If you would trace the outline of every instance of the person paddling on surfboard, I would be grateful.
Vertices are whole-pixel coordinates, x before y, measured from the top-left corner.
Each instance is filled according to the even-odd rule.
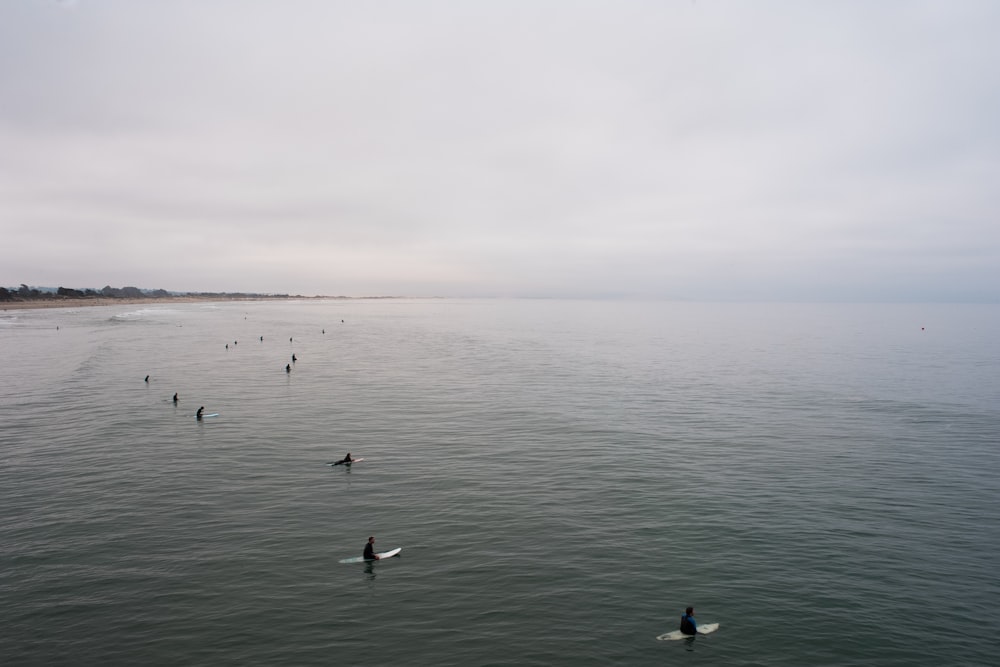
[[[680,632],[686,635],[693,635],[697,634],[697,623],[694,617],[694,611],[693,607],[686,607],[685,614],[681,617],[680,626]]]
[[[196,419],[201,420],[203,417],[204,406],[200,406],[196,413]]]
[[[354,460],[349,451],[346,456],[342,460],[336,461],[331,465],[351,464]]]
[[[380,556],[374,553],[374,543],[375,539],[372,535],[368,539],[368,543],[364,546],[363,559],[367,561],[370,560],[379,560]]]

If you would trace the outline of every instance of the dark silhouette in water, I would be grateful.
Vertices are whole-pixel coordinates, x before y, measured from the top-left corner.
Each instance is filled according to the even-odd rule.
[[[175,392],[172,399],[173,403],[175,403],[175,405],[178,401],[178,393]]]
[[[228,351],[229,347],[228,342],[225,346],[225,347]]]
[[[204,406],[200,406],[196,413],[196,419],[201,420],[203,417]]]
[[[348,452],[344,459],[334,462],[330,465],[336,466],[337,465],[347,464],[348,465],[354,461],[352,457],[350,452]]]
[[[290,364],[286,364],[286,373],[290,373],[291,367],[291,365]]]
[[[149,375],[148,375],[144,377],[144,382],[148,383],[149,381]]]
[[[293,352],[292,358],[292,362],[296,362],[297,360],[297,358],[295,354]]]
[[[260,336],[260,341],[263,342],[264,337],[262,336]]]

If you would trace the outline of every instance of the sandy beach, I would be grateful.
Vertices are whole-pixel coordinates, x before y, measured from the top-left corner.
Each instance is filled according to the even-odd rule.
[[[0,310],[11,310],[57,308],[76,308],[80,307],[177,303],[248,301],[278,301],[325,298],[340,298],[338,297],[250,297],[242,298],[215,296],[169,296],[167,297],[130,298],[119,298],[97,297],[36,299],[32,300],[0,302]]]

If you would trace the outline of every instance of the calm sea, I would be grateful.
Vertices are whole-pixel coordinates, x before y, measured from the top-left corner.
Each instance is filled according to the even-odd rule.
[[[753,305],[516,300],[347,300],[157,305],[0,312],[0,660],[1,664],[312,665],[989,665],[1000,656],[1000,305]],[[721,622],[719,632],[690,641],[659,642],[689,604],[701,622]],[[369,565],[337,563],[360,553],[370,534],[379,549],[403,546],[401,557]],[[349,452],[367,460],[348,469],[325,465]],[[194,420],[199,405],[219,417]]]

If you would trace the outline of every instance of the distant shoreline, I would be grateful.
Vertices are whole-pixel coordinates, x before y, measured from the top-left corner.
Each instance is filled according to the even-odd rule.
[[[263,301],[320,300],[334,300],[349,299],[353,297],[307,297],[303,296],[287,297],[248,296],[242,297],[179,295],[177,296],[151,297],[95,297],[63,298],[59,297],[0,302],[0,310],[14,310],[89,307],[102,306],[183,303],[209,303],[214,302]]]

